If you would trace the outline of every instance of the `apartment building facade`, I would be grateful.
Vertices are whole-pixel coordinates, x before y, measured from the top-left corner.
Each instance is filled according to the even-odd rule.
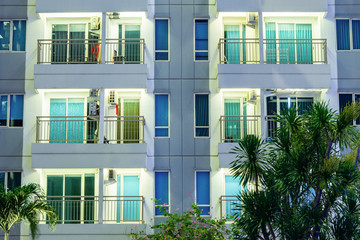
[[[164,220],[155,205],[164,205],[169,211],[181,213],[191,207],[191,203],[198,203],[204,216],[225,217],[232,215],[233,195],[244,190],[233,180],[229,171],[229,164],[234,158],[230,151],[241,137],[251,134],[271,139],[276,123],[271,119],[286,108],[296,107],[301,115],[315,101],[326,100],[335,110],[358,98],[360,75],[358,67],[360,46],[359,3],[355,0],[286,1],[282,0],[256,1],[212,0],[144,0],[125,1],[65,0],[13,0],[0,2],[0,95],[1,99],[0,140],[0,182],[9,188],[34,181],[43,187],[49,204],[53,205],[60,217],[55,231],[48,230],[45,217],[41,219],[39,239],[128,239],[131,232],[151,231],[149,226]],[[14,239],[28,239],[28,226],[24,224],[14,230]]]

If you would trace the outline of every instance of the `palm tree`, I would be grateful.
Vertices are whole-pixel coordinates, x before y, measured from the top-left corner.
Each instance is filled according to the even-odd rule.
[[[54,227],[57,221],[57,215],[54,209],[44,201],[44,195],[42,190],[40,186],[36,184],[31,183],[31,184],[26,185],[15,188],[15,189],[6,191],[3,187],[0,187],[0,228],[4,231],[5,235],[4,240],[8,240],[9,236],[10,230],[14,224],[26,221],[30,224],[30,229],[32,238],[34,239],[38,232],[39,215],[42,214],[42,215],[46,214],[48,218],[49,227]]]
[[[240,183],[245,187],[249,183],[255,183],[255,191],[258,192],[259,190],[259,183],[263,176],[263,175],[270,166],[266,158],[267,152],[266,148],[267,144],[261,138],[254,135],[246,135],[238,142],[238,146],[234,147],[231,153],[236,154],[236,157],[234,161],[230,163],[230,170],[234,178],[240,178]]]

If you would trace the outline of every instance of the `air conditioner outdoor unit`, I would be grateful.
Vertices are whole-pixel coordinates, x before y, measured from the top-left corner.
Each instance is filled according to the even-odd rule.
[[[100,28],[100,17],[91,17],[90,22],[90,26],[91,30],[99,30]]]
[[[254,27],[255,27],[255,26],[257,23],[257,17],[255,12],[249,12],[251,13],[247,13],[246,16],[246,20],[247,26]]]
[[[115,90],[111,90],[109,94],[108,103],[112,105],[116,105],[117,103],[117,94]]]
[[[116,181],[116,173],[114,169],[109,169],[108,181]]]
[[[89,93],[90,98],[97,98],[98,96],[98,90],[96,89],[91,89]]]
[[[256,102],[257,101],[257,97],[256,92],[257,91],[253,90],[249,93],[249,98],[248,102]]]

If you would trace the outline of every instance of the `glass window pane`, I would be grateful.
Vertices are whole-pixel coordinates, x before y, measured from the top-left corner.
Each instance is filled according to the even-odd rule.
[[[342,111],[344,107],[347,107],[345,106],[352,103],[352,94],[339,94],[339,102],[340,112]]]
[[[155,55],[155,60],[168,60],[168,52],[156,52]]]
[[[168,50],[168,20],[166,19],[156,19],[155,22],[155,50]]]
[[[10,190],[12,190],[17,187],[21,186],[21,172],[9,172],[8,171],[7,176],[8,174],[7,179],[8,177],[7,182],[8,180],[7,184],[7,188]]]
[[[360,116],[359,116],[356,121],[356,125],[360,125]],[[358,101],[360,99],[360,95],[355,95],[355,101]]]
[[[349,20],[342,20],[338,19],[337,21],[336,19],[337,40],[337,49],[340,50],[350,50],[350,39],[349,24]]]
[[[195,60],[208,60],[208,52],[196,52],[195,55]]]
[[[22,95],[10,95],[10,126],[15,127],[19,127],[23,126],[23,100],[24,96]]]
[[[353,44],[353,49],[360,49],[360,20],[352,20],[352,28]]]
[[[298,98],[298,114],[301,115],[305,114],[306,112],[310,110],[312,106],[314,101],[313,98],[309,97],[311,98]]]
[[[210,181],[209,172],[196,172],[196,200],[199,205],[209,205],[210,203]],[[201,207],[199,208],[203,211],[203,215],[208,215],[209,210],[210,211],[209,207]]]
[[[208,49],[208,20],[195,20],[195,51],[204,50],[202,51],[207,51]],[[195,60],[208,60],[208,53],[206,52],[196,52],[195,55]]]
[[[61,175],[48,175],[47,178],[47,196],[48,204],[55,208],[56,212],[58,215],[58,220],[63,220],[63,210],[62,212],[63,206],[63,176]]]
[[[167,137],[169,136],[168,132],[168,128],[156,128],[155,131],[155,136],[158,137]]]
[[[4,187],[5,183],[5,173],[4,172],[0,172],[0,187]]]
[[[12,50],[15,51],[25,51],[25,47],[26,31],[26,21],[24,20],[20,20],[22,21],[13,21],[13,41]]]
[[[6,126],[7,124],[7,112],[8,100],[8,96],[6,95],[2,96],[0,96],[0,126]]]
[[[0,21],[0,50],[10,50],[10,21]]]
[[[203,127],[201,128],[196,128],[196,136],[209,136],[209,128],[205,128],[209,126],[209,110],[208,95],[206,94],[198,94],[196,95],[195,96],[195,126],[198,127]]]
[[[155,95],[155,126],[160,126],[165,127],[163,126],[168,126],[168,95],[162,94],[160,95]]]
[[[155,172],[155,198],[157,201],[157,205],[163,205],[161,204],[169,205],[169,189],[168,172]],[[156,208],[155,214],[157,215],[161,215],[161,213],[160,209]]]

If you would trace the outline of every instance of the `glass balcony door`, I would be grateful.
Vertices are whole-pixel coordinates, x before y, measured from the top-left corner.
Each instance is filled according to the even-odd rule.
[[[118,133],[118,138],[116,139],[119,139],[123,140],[123,143],[137,143],[139,142],[140,132],[139,125],[140,101],[139,99],[127,98],[119,98],[119,116],[122,116],[122,120],[118,122],[118,127],[117,125]]]
[[[123,39],[119,41],[119,49],[118,56],[122,56],[124,58],[124,62],[127,63],[140,63],[141,56],[140,45],[140,25],[136,25],[120,24],[119,27],[119,39]]]
[[[123,222],[121,221],[129,222],[140,221],[140,181],[138,176],[125,176],[117,175],[117,197],[118,195],[117,204],[117,222]]]
[[[240,139],[247,134],[247,120],[245,116],[247,115],[247,102],[246,98],[232,98],[224,99],[224,104],[225,126],[225,136],[226,142],[232,142]]]
[[[239,24],[241,25],[224,25],[224,37],[226,42],[225,46],[226,62],[229,64],[237,64],[241,63],[245,64],[246,62],[246,45],[245,41],[246,37],[246,27],[247,26]],[[241,41],[238,39],[242,38],[243,40]]]

